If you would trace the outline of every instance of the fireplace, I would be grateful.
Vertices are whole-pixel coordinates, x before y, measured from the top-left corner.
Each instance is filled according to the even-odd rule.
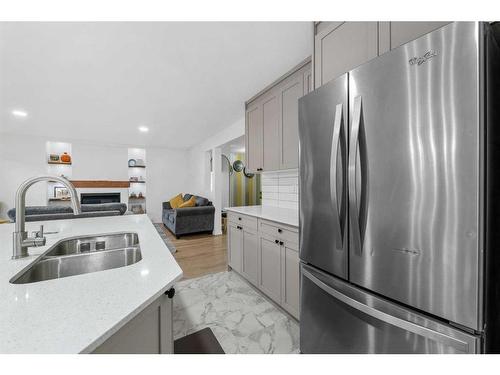
[[[81,204],[92,204],[113,203],[120,203],[120,193],[118,192],[114,192],[110,193],[81,193]]]

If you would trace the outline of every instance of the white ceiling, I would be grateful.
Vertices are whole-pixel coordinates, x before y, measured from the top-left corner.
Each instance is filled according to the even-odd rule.
[[[66,139],[181,148],[187,148],[200,142],[241,118],[245,101],[308,56],[312,49],[312,28],[310,23],[300,22],[177,23],[173,22],[122,23],[0,23],[0,132],[43,136],[56,140]],[[29,116],[23,119],[16,118],[11,112],[16,109],[25,110]],[[137,128],[142,125],[149,127],[148,134],[140,133]]]
[[[222,151],[222,153],[230,153],[232,152],[237,153],[244,152],[245,148],[245,137],[241,136],[226,143],[220,146]]]

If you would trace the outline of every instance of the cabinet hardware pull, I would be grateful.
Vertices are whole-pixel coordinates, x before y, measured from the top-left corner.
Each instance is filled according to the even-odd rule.
[[[278,244],[279,242],[279,240],[275,240],[275,243]]]
[[[281,246],[282,245],[285,243],[282,241],[279,242]]]
[[[173,298],[175,294],[175,289],[173,288],[171,288],[165,292],[165,295],[167,295],[167,297],[171,299]]]
[[[282,229],[278,229],[278,233],[282,233]]]
[[[240,217],[238,217],[238,220],[242,220],[242,218]]]

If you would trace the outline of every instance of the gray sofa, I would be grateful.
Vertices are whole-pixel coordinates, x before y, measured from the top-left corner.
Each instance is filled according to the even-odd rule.
[[[183,235],[204,232],[213,232],[214,222],[215,208],[208,199],[198,196],[194,196],[196,201],[196,207],[190,207],[173,209],[168,202],[163,202],[162,220],[164,225],[178,238]],[[189,194],[185,194],[182,199],[186,201],[194,195]]]
[[[68,206],[30,206],[25,208],[25,221],[41,221],[50,220],[71,219],[75,218],[72,207]],[[106,203],[102,204],[81,204],[82,214],[77,216],[78,218],[89,217],[114,216],[123,215],[127,209],[127,205],[123,203]],[[8,211],[8,216],[12,222],[15,222],[16,210],[13,208]]]

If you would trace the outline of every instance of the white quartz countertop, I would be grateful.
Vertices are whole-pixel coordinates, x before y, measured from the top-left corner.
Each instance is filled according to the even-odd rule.
[[[242,214],[256,217],[296,227],[299,228],[299,219],[298,210],[277,207],[265,206],[243,206],[239,207],[229,207],[225,208],[225,210]]]
[[[47,241],[46,247],[29,248],[30,257],[11,261],[12,249],[12,235],[14,224],[0,224],[0,353],[70,353],[91,352],[168,289],[182,277],[182,271],[148,217],[144,215],[125,215],[118,216],[26,223],[26,227],[29,232],[37,230],[40,224],[45,224],[45,232],[59,232],[46,235]],[[129,266],[97,272],[27,284],[10,284],[9,280],[38,256],[59,240],[67,237],[122,232],[138,233],[143,260]]]

